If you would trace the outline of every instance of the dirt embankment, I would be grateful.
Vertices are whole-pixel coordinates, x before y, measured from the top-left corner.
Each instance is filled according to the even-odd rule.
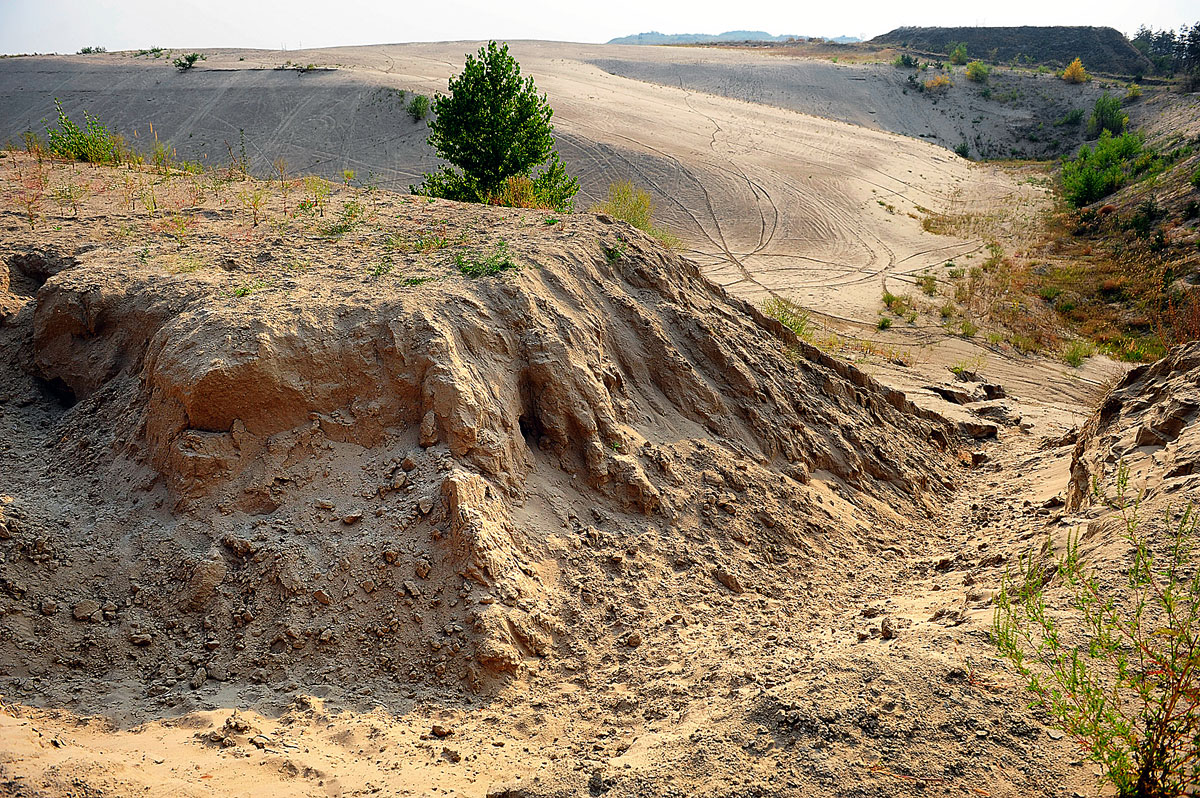
[[[896,46],[947,55],[956,44],[966,43],[968,57],[985,59],[990,62],[1043,64],[1064,67],[1076,57],[1083,59],[1091,70],[1107,74],[1126,76],[1151,73],[1153,65],[1118,30],[1108,27],[1074,26],[1021,26],[1017,27],[900,27],[874,38],[868,44],[880,46]]]
[[[78,779],[119,795],[149,787],[193,794],[245,794],[268,783],[293,794],[338,794],[371,785],[420,791],[433,784],[469,795],[665,794],[674,789],[837,795],[871,781],[886,795],[902,795],[912,780],[1007,795],[1049,794],[1086,780],[1015,695],[998,700],[966,682],[957,645],[982,646],[972,635],[1016,531],[1040,520],[1010,497],[1003,504],[1015,523],[980,538],[959,520],[980,518],[963,478],[989,457],[955,425],[812,347],[702,277],[695,265],[612,219],[481,207],[341,188],[321,214],[268,186],[221,178],[54,166],[50,180],[91,181],[81,211],[30,225],[16,206],[3,208],[4,295],[0,416],[4,481],[0,610],[4,779],[36,794],[67,794]],[[155,186],[162,218],[128,206],[122,180],[140,174]],[[979,401],[1000,420],[983,434],[1023,442],[1030,436],[1011,409]],[[1015,772],[991,767],[1015,748],[1025,764]],[[269,195],[254,214],[238,199],[258,189]],[[5,160],[6,175],[37,169],[30,159]]]

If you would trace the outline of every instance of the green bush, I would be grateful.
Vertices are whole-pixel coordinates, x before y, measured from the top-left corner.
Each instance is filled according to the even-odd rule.
[[[1084,109],[1080,108],[1069,110],[1063,117],[1053,123],[1056,126],[1075,126],[1081,124],[1085,113]]]
[[[919,61],[909,54],[907,53],[901,53],[893,60],[892,65],[898,68],[919,68]]]
[[[85,128],[82,129],[68,118],[62,108],[61,102],[56,98],[55,105],[58,115],[58,129],[46,127],[48,149],[54,155],[65,158],[93,163],[114,164],[119,162],[120,140],[108,131],[101,122],[84,110]]]
[[[78,52],[78,54],[101,54],[107,52],[106,48],[102,46],[87,46],[82,48]]]
[[[206,60],[206,55],[194,52],[175,58],[172,63],[179,72],[184,72],[193,68],[198,61]]]
[[[1123,113],[1121,103],[1118,98],[1106,93],[1097,99],[1091,116],[1088,123],[1088,135],[1092,138],[1099,137],[1103,131],[1109,131],[1115,136],[1120,136],[1125,130],[1129,117]]]
[[[812,326],[811,313],[792,301],[777,297],[771,297],[762,304],[762,312],[766,315],[779,321],[799,338],[807,341],[812,335]]]
[[[1122,186],[1127,176],[1134,172],[1135,159],[1144,152],[1142,142],[1138,135],[1125,133],[1115,137],[1105,129],[1093,148],[1083,145],[1076,158],[1064,162],[1060,178],[1064,196],[1068,203],[1076,208],[1084,206],[1112,193]]]
[[[551,109],[544,95],[538,95],[532,77],[522,78],[519,63],[509,54],[507,46],[491,41],[474,55],[468,55],[462,74],[449,79],[449,93],[433,101],[434,118],[429,124],[431,145],[448,165],[427,176],[423,187],[412,187],[413,193],[466,201],[487,201],[511,176],[530,176],[542,192],[555,198],[555,207],[567,207],[578,187],[555,155]],[[543,170],[535,177],[532,172],[540,166]]]
[[[1193,794],[1200,777],[1200,644],[1200,575],[1194,547],[1199,517],[1190,504],[1180,512],[1166,511],[1154,538],[1141,527],[1138,499],[1127,501],[1128,469],[1122,461],[1118,469],[1116,501],[1132,560],[1122,583],[1103,579],[1083,563],[1079,533],[1071,535],[1060,558],[1047,539],[1040,552],[1030,549],[1006,576],[997,599],[991,638],[1003,656],[1011,662],[1040,706],[1062,730],[1074,736],[1121,798],[1171,798]],[[1069,593],[1065,612],[1047,604],[1046,587],[1061,584]]]
[[[406,109],[411,119],[415,122],[419,122],[425,119],[428,115],[430,108],[430,101],[425,95],[417,94],[413,96]]]
[[[976,60],[968,63],[966,67],[966,76],[970,81],[982,83],[987,81],[990,74],[990,70],[988,66],[980,61]]]
[[[949,63],[956,65],[962,65],[967,63],[967,47],[966,43],[958,43],[952,45],[949,54]]]

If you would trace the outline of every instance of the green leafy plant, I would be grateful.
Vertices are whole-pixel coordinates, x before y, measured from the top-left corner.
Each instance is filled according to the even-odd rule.
[[[878,319],[877,323],[877,327],[880,331],[889,329],[892,326],[893,322],[891,318],[886,316],[881,315]]]
[[[966,43],[957,43],[951,45],[948,59],[951,64],[958,65],[962,65],[967,63],[967,47]]]
[[[1080,367],[1086,359],[1090,357],[1095,353],[1095,349],[1091,341],[1077,340],[1069,343],[1062,353],[1063,360],[1069,365],[1076,368]]]
[[[78,51],[78,54],[99,54],[106,53],[107,49],[102,46],[85,46]]]
[[[365,209],[362,204],[353,200],[343,202],[342,209],[337,219],[322,230],[322,235],[329,238],[337,238],[345,234],[354,228],[364,219]]]
[[[1120,136],[1124,132],[1128,122],[1128,116],[1123,113],[1121,101],[1117,98],[1106,93],[1097,99],[1088,122],[1088,137],[1097,138],[1106,130],[1115,136]]]
[[[537,190],[553,208],[567,208],[579,185],[567,174],[554,151],[553,127],[550,122],[553,112],[544,95],[539,95],[531,77],[522,77],[519,64],[509,53],[507,46],[491,41],[474,55],[468,55],[463,72],[449,80],[449,94],[437,97],[432,106],[436,117],[429,123],[429,142],[448,165],[426,176],[424,186],[411,188],[414,193],[454,200],[480,202],[495,194],[509,177],[524,176],[532,178]],[[541,165],[544,169],[534,176],[534,170]]]
[[[1138,159],[1143,153],[1143,144],[1139,135],[1127,133],[1115,136],[1105,130],[1100,136],[1094,147],[1082,146],[1076,158],[1064,162],[1060,178],[1064,196],[1068,203],[1077,208],[1091,203],[1114,192],[1123,185],[1127,177],[1138,170]]]
[[[991,640],[1021,676],[1038,704],[1060,728],[1074,736],[1122,798],[1171,798],[1193,794],[1200,777],[1200,579],[1194,545],[1199,517],[1190,504],[1180,513],[1167,509],[1154,536],[1143,529],[1139,515],[1140,497],[1127,500],[1129,473],[1124,461],[1118,467],[1116,505],[1132,556],[1123,587],[1114,587],[1083,563],[1079,533],[1070,534],[1063,554],[1057,557],[1049,538],[1040,551],[1028,550],[1005,578],[997,598]],[[1045,588],[1060,583],[1067,591],[1068,614],[1050,607]]]
[[[601,243],[601,249],[606,258],[607,262],[611,265],[617,263],[624,256],[624,245],[619,242],[612,245]]]
[[[928,296],[934,296],[937,290],[936,286],[937,284],[936,275],[926,272],[917,277],[917,286]]]
[[[408,104],[406,110],[410,117],[415,122],[419,122],[423,120],[428,116],[431,105],[429,99],[425,95],[415,94]]]
[[[206,55],[199,53],[194,52],[179,56],[173,60],[172,64],[180,73],[185,72],[193,68],[198,61],[206,60]]]
[[[86,126],[82,129],[67,117],[59,100],[55,98],[55,106],[58,116],[58,129],[46,125],[47,147],[52,154],[60,157],[93,163],[116,164],[119,160],[119,139],[108,131],[105,125],[86,111],[83,112]]]

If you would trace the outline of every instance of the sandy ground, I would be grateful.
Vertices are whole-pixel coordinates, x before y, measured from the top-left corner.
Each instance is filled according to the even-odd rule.
[[[835,329],[874,343],[862,366],[949,424],[992,424],[996,439],[967,444],[980,463],[937,508],[905,518],[877,510],[882,521],[812,574],[776,583],[770,554],[741,571],[756,588],[737,592],[658,551],[657,570],[612,575],[632,556],[618,535],[595,553],[605,596],[571,635],[576,647],[551,667],[535,668],[490,693],[445,699],[404,684],[357,679],[332,661],[324,678],[273,676],[262,684],[208,680],[188,691],[190,660],[146,666],[146,680],[171,686],[172,702],[147,703],[142,683],[83,676],[33,695],[29,674],[11,682],[0,710],[2,789],[13,795],[443,794],[468,795],[908,795],[918,783],[927,795],[1101,795],[1075,746],[1030,713],[986,641],[991,595],[1008,560],[1033,537],[1080,522],[1051,508],[1068,487],[1073,428],[1082,422],[1111,366],[1096,358],[1079,372],[1044,359],[1019,358],[981,339],[947,338],[931,312],[886,332],[874,331],[882,290],[911,292],[915,275],[979,258],[998,228],[1019,248],[1025,226],[1047,203],[1046,189],[999,170],[975,165],[930,142],[802,113],[616,76],[588,62],[603,57],[678,59],[659,50],[516,42],[513,49],[554,105],[562,150],[583,181],[585,206],[612,180],[630,178],[655,190],[663,219],[685,238],[684,253],[735,296],[757,303],[772,295],[794,299]],[[402,188],[433,163],[423,135],[383,89],[438,91],[474,44],[454,42],[280,54],[216,50],[192,75],[124,56],[0,60],[0,115],[17,132],[48,113],[53,95],[147,137],[149,124],[182,155],[224,163],[245,129],[247,148],[261,168],[282,153],[295,173],[351,168]],[[191,273],[188,253],[172,255],[167,231],[129,230],[116,182],[91,225],[64,219],[55,234],[29,234],[15,208],[8,211],[5,246],[13,252],[50,244],[64,251],[99,238],[110,267],[137,261],[145,240],[170,274]],[[25,501],[38,492],[38,453],[86,420],[39,393],[13,359],[6,364],[5,461],[29,472],[11,481]],[[227,251],[250,272],[226,274],[214,296],[228,297],[254,277],[283,281],[257,253],[276,248],[317,259],[328,245],[301,238],[282,246],[248,224],[234,193],[221,202],[209,197],[205,218],[230,227],[207,243],[217,264]],[[1009,396],[973,409],[943,399],[951,363],[968,364]],[[937,236],[921,228],[926,211],[951,213],[976,208],[994,221],[967,236]],[[25,606],[7,617],[10,642],[35,637],[38,609]],[[838,487],[822,497],[851,516],[880,502]],[[479,223],[438,207],[420,224],[478,233]],[[538,257],[552,252],[539,225],[522,220],[520,244]],[[137,487],[121,497],[133,518],[169,520],[169,504],[135,510]],[[303,75],[268,70],[284,59],[340,66]],[[149,525],[114,536],[126,554],[150,536]],[[647,642],[624,647],[608,625],[638,629]],[[69,513],[72,497],[56,494],[45,512]],[[350,250],[345,257],[361,272],[377,258]],[[557,554],[538,567],[561,569],[578,561]],[[107,530],[120,522],[101,506]],[[233,523],[223,509],[213,525]]]
[[[977,341],[947,343],[932,301],[923,317],[882,334],[875,332],[882,292],[912,293],[916,275],[931,272],[944,284],[951,263],[968,268],[982,259],[987,241],[999,238],[1012,252],[1027,244],[1023,233],[1050,204],[1044,181],[969,162],[920,138],[945,118],[977,119],[982,130],[1004,129],[1019,112],[993,102],[985,120],[974,89],[964,88],[935,107],[925,99],[902,94],[895,68],[884,65],[839,65],[741,51],[514,42],[513,51],[550,99],[564,157],[582,182],[581,209],[601,198],[608,183],[629,178],[656,197],[659,218],[683,238],[685,254],[700,263],[710,278],[753,303],[774,296],[794,300],[836,330],[891,349],[916,351],[939,367],[979,357],[1006,360],[996,346]],[[435,163],[423,124],[412,123],[391,91],[439,92],[477,42],[339,48],[285,53],[207,50],[208,60],[190,74],[178,75],[166,60],[126,55],[0,60],[0,136],[17,136],[50,113],[56,96],[70,109],[86,109],[146,142],[151,128],[183,157],[224,164],[242,145],[260,173],[282,155],[296,174],[318,172],[337,178],[345,168],[385,186],[405,188]],[[1055,380],[1050,399],[1079,374],[1049,364],[1021,358],[1011,378],[1034,372],[1031,390]],[[928,213],[961,213],[987,222],[959,235],[933,235],[920,225]],[[338,67],[300,75],[272,69],[286,60]],[[619,71],[682,86],[658,85],[612,74],[597,64]],[[788,109],[706,94],[705,90],[783,105]],[[1081,103],[1101,88],[1079,88]],[[1063,92],[1056,84],[1026,90]]]

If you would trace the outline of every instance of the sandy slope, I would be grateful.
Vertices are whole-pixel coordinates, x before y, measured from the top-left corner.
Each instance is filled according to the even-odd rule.
[[[550,98],[567,163],[583,178],[582,206],[601,196],[608,182],[628,178],[655,191],[662,218],[686,239],[688,251],[713,279],[753,301],[778,291],[830,316],[872,321],[885,276],[911,274],[981,248],[980,240],[952,240],[923,232],[917,207],[941,211],[962,193],[979,213],[1038,201],[1038,192],[923,141],[799,113],[618,77],[588,62],[599,58],[694,59],[690,52],[669,48],[603,47],[519,41],[512,50]],[[282,63],[284,54],[246,51],[209,51],[209,59],[191,74],[179,75],[164,60],[119,56],[13,59],[0,62],[0,136],[15,136],[52,112],[52,98],[58,96],[70,110],[85,108],[145,141],[151,126],[184,157],[227,163],[227,145],[237,151],[244,130],[247,150],[261,171],[282,154],[295,172],[356,170],[361,179],[372,173],[385,185],[405,187],[433,164],[422,125],[412,124],[386,87],[431,93],[442,89],[474,42],[342,48],[285,54],[296,63],[338,64],[337,71],[300,74],[262,70]],[[816,93],[838,101],[862,76],[819,63]],[[816,101],[794,107],[845,118],[858,100],[848,93],[837,109]],[[726,61],[778,63],[769,56],[722,52],[704,57]],[[892,120],[902,129],[923,127],[921,117],[910,110]],[[878,100],[896,89],[889,80]]]

